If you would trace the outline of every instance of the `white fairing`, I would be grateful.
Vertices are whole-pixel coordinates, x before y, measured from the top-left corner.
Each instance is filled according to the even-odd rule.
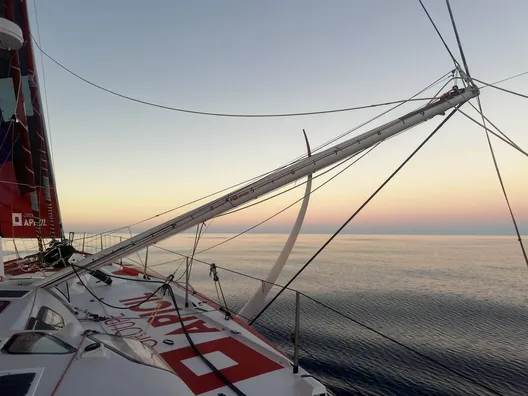
[[[23,38],[23,34],[21,28],[15,23],[4,18],[0,18],[0,49],[5,50],[19,50],[22,46],[24,42]]]
[[[310,174],[307,181],[303,202],[297,218],[291,233],[287,241],[276,262],[262,284],[262,287],[258,288],[253,296],[246,304],[239,313],[241,318],[247,320],[251,318],[263,305],[266,297],[269,293],[282,271],[294,246],[300,231],[308,206],[312,182],[312,175]]]

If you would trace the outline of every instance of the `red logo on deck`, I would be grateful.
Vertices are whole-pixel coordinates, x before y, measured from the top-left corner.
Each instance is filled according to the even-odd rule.
[[[219,351],[223,355],[231,362],[229,367],[224,368],[218,367],[220,372],[233,383],[281,369],[284,367],[273,361],[235,339],[230,337],[220,339],[202,343],[197,346],[202,355],[211,354]],[[195,394],[201,394],[225,386],[225,385],[211,369],[206,372],[198,372],[191,370],[185,363],[185,361],[197,356],[191,346],[162,353],[160,354],[163,358]]]

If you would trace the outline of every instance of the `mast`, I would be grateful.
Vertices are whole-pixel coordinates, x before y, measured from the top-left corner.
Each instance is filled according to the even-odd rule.
[[[339,162],[388,138],[426,121],[438,115],[443,115],[446,111],[471,99],[478,96],[481,92],[475,86],[463,89],[454,89],[437,101],[420,108],[397,119],[311,156],[295,162],[291,165],[278,170],[246,186],[141,233],[129,239],[87,257],[76,263],[76,267],[84,267],[74,271],[71,267],[67,267],[35,283],[36,287],[52,288],[74,277],[83,271],[96,269],[141,250],[146,247],[215,217],[234,208],[304,177]]]
[[[14,50],[10,50],[11,70],[16,101],[15,116],[12,124],[15,129],[20,135],[21,143],[24,154],[24,159],[27,181],[30,191],[31,207],[33,215],[33,220],[40,253],[43,251],[43,246],[42,239],[38,197],[36,187],[35,178],[30,141],[28,125],[24,105],[24,98],[22,90],[22,81],[20,63],[18,52]],[[13,0],[5,0],[4,4],[6,12],[6,19],[16,23],[14,13]]]
[[[40,141],[41,178],[43,186],[49,224],[49,230],[50,236],[53,240],[57,236],[63,239],[63,233],[62,224],[60,218],[60,210],[56,186],[52,190],[50,186],[50,175],[53,175],[51,160],[48,163],[48,158],[50,153],[43,113],[42,112],[41,98],[39,90],[38,79],[35,66],[35,60],[29,23],[27,4],[27,0],[21,0],[20,11],[20,26],[22,30],[25,43],[23,48],[25,53],[29,86],[31,95],[31,101],[34,113],[36,117],[36,128],[35,132],[38,136]],[[57,209],[58,225],[58,235],[56,234],[52,200],[54,200]]]

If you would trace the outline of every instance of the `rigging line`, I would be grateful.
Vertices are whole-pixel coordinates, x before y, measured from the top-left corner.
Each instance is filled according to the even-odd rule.
[[[347,384],[350,388],[354,390],[358,396],[367,396],[366,394],[361,392],[358,387],[351,383],[344,377],[331,371],[333,378],[337,378]],[[269,326],[260,323],[257,325],[291,343],[292,340],[278,331]],[[323,369],[325,365],[324,362],[305,348],[299,344],[298,347],[319,364]],[[251,319],[239,314],[235,315],[248,321]],[[318,378],[311,376],[323,384],[324,384],[324,381]],[[214,303],[212,299],[204,298],[207,300]],[[298,292],[302,295],[304,293]]]
[[[312,150],[314,154],[321,149],[342,138],[359,129],[364,126],[385,115],[403,105],[422,93],[433,87],[442,81],[451,74],[453,74],[454,70],[445,74],[426,87],[416,93],[407,100],[387,110],[376,116],[353,128],[347,131]],[[438,92],[430,99],[429,103],[438,98]],[[295,160],[308,157],[304,154]]]
[[[233,214],[250,208],[261,204],[277,197],[295,189],[299,188],[308,182],[305,180],[297,184],[296,184],[277,193],[262,199],[256,202],[250,203],[246,205],[233,209],[225,213],[217,215],[215,218],[217,218]],[[364,152],[358,152],[350,157],[345,159],[328,169],[317,175],[313,179],[321,177],[335,169],[344,163],[354,158]]]
[[[166,289],[169,293],[177,313],[177,315],[185,336],[189,344],[194,351],[211,370],[215,373],[217,377],[237,395],[240,396],[245,396],[247,395],[243,392],[235,385],[215,366],[207,359],[195,344],[190,336],[185,324],[183,321],[174,293],[171,286],[167,284]]]
[[[295,274],[286,284],[285,286],[289,286],[318,256],[332,241],[361,211],[399,172],[416,154],[442,127],[456,112],[457,108],[461,106],[459,103],[450,113],[426,138],[398,167],[369,197],[338,229],[334,233]],[[285,289],[281,289],[249,323],[251,325],[261,316],[282,293]]]
[[[446,49],[453,61],[455,65],[456,66],[460,66],[443,37],[433,20],[422,1],[423,0],[418,0],[421,6],[428,18],[435,30]]]
[[[438,93],[434,95],[437,96],[438,96],[439,93],[444,90],[447,85],[454,81],[455,81],[455,85],[457,79],[454,75],[455,69],[453,72],[453,77],[449,78],[442,86],[437,92]],[[431,104],[434,100],[434,99],[427,103],[429,104],[427,105]]]
[[[312,150],[312,154],[314,154],[320,150],[366,125],[385,115],[389,113],[413,99],[424,92],[438,84],[451,74],[453,74],[455,70],[446,73],[413,95],[407,100],[401,103],[394,106],[387,110],[341,134],[318,146]],[[296,161],[307,158],[307,154],[305,153],[279,168],[280,170],[284,167],[292,164]],[[432,97],[428,103],[429,105],[433,100],[438,99],[438,93]]]
[[[528,95],[527,95],[517,92],[500,87],[496,86],[497,83],[487,83],[483,81],[479,80],[475,78],[474,81],[476,81],[487,86],[512,94],[521,97],[528,99]],[[516,77],[521,75],[528,74],[528,72],[526,72],[519,75],[515,76]],[[502,82],[508,80],[506,79],[501,81],[499,82]]]
[[[465,379],[480,386],[483,385],[459,372],[412,348],[401,342],[396,340],[365,324],[334,308],[333,308],[303,292],[299,291],[299,293],[303,296],[316,303],[349,320],[354,323],[398,345],[415,353],[425,359],[438,365],[455,374],[460,376]],[[263,279],[259,278],[237,271],[216,265],[216,268],[258,281],[266,281]],[[284,337],[282,334],[260,323],[257,325],[263,327],[274,333]],[[279,284],[268,282],[274,286],[284,288],[285,286]],[[211,264],[199,260],[195,260],[208,266]],[[286,287],[287,290],[294,292],[298,291],[295,289]],[[205,296],[201,296],[210,302],[215,302]],[[249,321],[251,319],[237,314],[239,316]],[[302,349],[306,352],[311,355],[303,347]],[[490,389],[491,393],[496,392]]]
[[[127,100],[146,105],[166,110],[198,115],[222,117],[241,118],[266,118],[289,117],[317,115],[345,112],[390,105],[404,102],[404,100],[400,100],[361,106],[306,112],[281,113],[269,114],[248,114],[226,113],[210,112],[187,109],[173,107],[143,100],[126,95],[104,87],[89,80],[79,75],[63,65],[48,54],[41,48],[33,36],[32,37],[36,46],[41,52],[45,56],[61,68],[82,81],[94,87],[113,95]],[[416,98],[411,101],[417,101],[430,100],[430,98]]]
[[[499,135],[495,132],[491,130],[481,123],[473,118],[463,111],[459,110],[459,112],[479,126],[486,129],[487,131],[502,141],[518,151],[528,157],[528,152],[525,151],[516,144],[513,142],[506,139]],[[496,128],[498,128],[496,126],[489,121],[489,119],[485,118],[490,124]]]
[[[427,360],[438,365],[448,371],[463,378],[472,383],[485,389],[489,392],[495,395],[502,396],[502,394],[490,387],[472,378],[457,370],[452,368],[441,362],[387,335],[377,330],[370,326],[363,323],[347,314],[343,313],[336,309],[304,293],[300,292],[301,295],[318,304],[343,317],[365,329],[372,332],[389,341],[394,343],[403,348],[410,351]]]
[[[508,81],[512,79],[517,78],[524,75],[528,74],[528,71],[526,71],[521,73],[520,73],[513,76],[508,77],[501,80],[496,81],[490,84],[491,86],[491,84],[495,85],[500,83]],[[479,87],[479,89],[482,89],[486,87],[486,86],[482,87]],[[477,81],[479,80],[474,80]]]
[[[195,254],[200,254],[224,244],[254,229],[284,212],[305,198],[305,196],[298,199],[278,212],[269,217],[253,226],[245,230],[238,234],[216,244],[208,248],[201,250]],[[334,175],[319,186],[309,192],[306,196],[310,196],[316,191],[321,188],[351,167],[352,166],[382,143],[383,142],[380,142],[363,152],[361,156]],[[337,165],[342,165],[345,161],[343,161]],[[348,159],[354,158],[353,156]],[[333,170],[334,168],[329,170]]]
[[[226,191],[238,186],[257,180],[260,178],[270,174],[281,169],[307,156],[305,154],[273,170],[255,177],[218,191],[202,197],[179,206],[150,217],[127,226],[122,227],[107,231],[100,234],[95,234],[94,237],[105,234],[109,234],[118,231],[135,226],[169,213],[176,210]],[[334,138],[313,150],[315,152],[325,147],[339,139],[349,134],[370,123],[384,115],[394,110],[410,100],[407,100],[395,106],[357,126],[351,129],[335,138]],[[431,88],[436,85],[448,76],[454,73],[454,70],[445,74],[412,96],[411,99]],[[436,99],[439,93],[436,93],[432,100]],[[453,81],[452,77],[449,81]]]
[[[345,168],[340,171],[308,194],[309,195],[325,185],[353,165],[370,152],[382,142],[378,142],[375,146],[355,154],[350,157],[343,160],[332,167],[317,175],[313,179],[319,178],[337,168],[346,162],[360,155],[360,157]],[[236,208],[226,213],[218,215],[215,218],[229,215],[261,204],[267,201],[277,197],[302,186],[307,183],[307,179],[297,185],[295,185],[276,194],[239,208]],[[270,220],[291,207],[304,198],[303,196],[290,205],[268,218],[244,231],[205,250],[197,252],[197,254],[204,252],[236,238]],[[401,134],[403,132],[400,132],[386,139],[385,141],[389,140]],[[407,131],[411,130],[417,126],[417,125],[408,128]]]
[[[201,237],[204,223],[203,222],[198,225],[197,224],[195,238],[189,265],[188,269],[185,270],[189,272],[188,277],[190,278],[191,273],[192,269],[193,261],[199,241]]]
[[[40,60],[42,71],[42,78],[44,95],[46,116],[47,130],[49,138],[50,152],[50,160],[52,167],[54,164],[53,144],[52,140],[51,125],[49,113],[48,101],[46,81],[45,73],[44,60],[42,52],[40,52]],[[36,0],[34,0],[33,3],[34,12],[37,31],[38,41],[41,42],[41,37],[38,16]],[[36,41],[32,35],[33,41]]]
[[[125,226],[101,233],[102,234],[109,234],[129,227],[133,227],[171,212],[200,201],[231,189],[259,179],[292,164],[298,160],[306,158],[306,154],[304,154],[275,169],[218,191],[207,195],[174,208],[165,211],[159,214],[150,217],[127,226]],[[448,76],[454,73],[454,70],[445,74],[421,90],[416,93],[408,99],[355,127],[332,139],[314,149],[313,153],[344,137],[394,110],[422,93],[438,84]],[[429,103],[433,100],[437,99],[438,93],[431,98]],[[452,77],[449,81],[453,81]]]
[[[143,300],[136,304],[132,306],[117,306],[110,304],[97,296],[85,283],[82,279],[80,275],[75,268],[76,266],[80,269],[84,268],[79,266],[72,264],[71,263],[72,269],[79,280],[82,286],[100,303],[114,309],[129,309],[138,307],[148,301],[155,296],[157,292],[163,288],[166,283],[164,283],[160,286],[153,292]]]
[[[465,72],[467,76],[470,83],[473,84],[470,74],[468,66],[462,46],[460,38],[457,27],[455,22],[453,13],[450,4],[449,0],[446,0],[446,3],[454,31],[458,45],[463,64],[464,64]]]
[[[96,238],[101,235],[110,234],[117,231],[124,229],[130,229],[130,228],[168,213],[182,208],[191,204],[196,203],[202,200],[226,191],[238,186],[245,184],[251,181],[257,180],[262,177],[267,175],[275,171],[274,170],[245,181],[210,194],[189,202],[151,217],[137,222],[127,226],[125,226],[91,236],[90,238]],[[225,215],[253,206],[259,203],[264,202],[264,200],[253,204],[249,206],[245,206],[237,210],[226,213]],[[330,171],[334,169],[338,166],[344,162],[341,162],[332,168],[316,176],[315,178],[319,177]],[[283,192],[273,196],[272,198],[282,194],[291,190],[299,186],[301,186],[306,182],[304,182],[296,186],[291,188]],[[285,166],[276,169],[282,169]],[[209,223],[208,227],[212,223]]]
[[[281,288],[286,288],[284,289],[294,292],[298,290],[290,288],[283,285],[267,281],[265,279],[257,277],[250,275],[215,264],[217,269],[221,269],[228,272],[262,282],[262,281],[266,282],[271,285]],[[169,249],[153,245],[163,251],[177,255],[185,258],[189,256],[183,254]],[[194,261],[207,266],[210,267],[212,263],[211,263],[195,258]],[[159,266],[164,264],[155,264],[149,267],[148,269]],[[159,274],[157,275],[164,276]]]
[[[501,174],[496,158],[495,154],[488,131],[487,127],[484,127],[490,151],[494,165],[504,198],[508,208],[512,221],[522,253],[524,257],[527,268],[528,266],[528,256],[524,246],[517,222],[510,203],[503,180]],[[486,125],[485,116],[484,118],[481,102],[479,97],[477,97],[477,101],[480,113],[482,117],[482,121],[484,126]]]
[[[243,276],[261,281],[264,281],[264,279],[257,278],[252,276],[222,267],[215,264],[217,269],[222,269],[226,271],[235,273]],[[279,332],[268,326],[259,323],[258,325],[279,336],[283,338],[288,341],[292,341],[289,338],[283,335]],[[352,388],[356,390],[360,396],[363,395],[357,388],[343,377],[339,375],[334,374],[336,378],[340,379]],[[311,357],[320,363],[320,360],[312,354],[305,348],[299,345],[300,350],[301,349]],[[206,301],[214,303],[219,305],[222,307],[221,303],[219,304],[212,299],[204,295],[199,296]],[[251,319],[244,316],[236,313],[236,316],[245,319],[247,322]],[[204,313],[211,312],[218,312],[218,310],[211,311],[204,311]],[[267,282],[276,286],[282,287],[283,286]],[[298,290],[292,289],[288,289],[295,292]],[[212,264],[203,262],[209,266]],[[199,259],[195,261],[201,262]],[[227,305],[223,307],[227,309]],[[324,383],[320,379],[319,382]],[[302,295],[304,293],[298,292]],[[173,279],[171,282],[175,282]],[[145,281],[143,280],[137,280],[140,281]]]
[[[507,140],[513,145],[519,147],[516,143],[503,132],[498,128],[497,128],[495,124],[494,124],[486,117],[485,117],[483,113],[481,113],[477,107],[470,102],[469,101],[470,106],[479,114],[489,123]],[[484,124],[483,127],[485,127]]]

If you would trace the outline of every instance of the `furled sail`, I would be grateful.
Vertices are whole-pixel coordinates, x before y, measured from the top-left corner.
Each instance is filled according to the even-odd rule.
[[[34,63],[34,58],[28,21],[27,6],[25,1],[4,0],[0,8],[0,17],[12,21],[21,27],[25,43],[19,51],[0,50],[0,237],[11,238],[54,238],[63,236],[59,213],[55,182],[53,177],[38,85]]]

